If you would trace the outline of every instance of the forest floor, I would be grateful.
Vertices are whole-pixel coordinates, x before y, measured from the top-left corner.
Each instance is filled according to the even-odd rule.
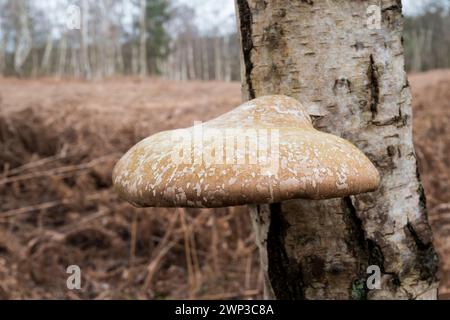
[[[249,219],[245,207],[216,209],[213,215],[209,209],[136,209],[117,198],[111,187],[111,170],[120,155],[142,138],[158,131],[192,125],[195,120],[205,121],[240,104],[240,85],[236,83],[210,82],[176,82],[157,79],[118,78],[99,82],[45,79],[32,80],[0,79],[0,299],[43,298],[70,299],[153,299],[189,298],[208,299],[262,298],[262,279]],[[414,136],[436,244],[441,257],[441,298],[450,298],[450,131],[450,70],[410,75],[414,98]],[[82,273],[82,290],[68,290],[66,286],[66,267],[73,264],[80,266]]]

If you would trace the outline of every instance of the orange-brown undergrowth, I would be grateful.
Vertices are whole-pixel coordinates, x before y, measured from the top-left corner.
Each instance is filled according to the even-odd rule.
[[[158,131],[179,127],[191,126],[195,120],[207,120],[241,104],[239,83],[207,82],[173,82],[157,79],[117,78],[100,82],[44,79],[34,80],[0,79],[0,299],[40,298],[97,299],[120,298],[132,299],[175,298],[262,298],[261,274],[249,219],[245,208],[241,207],[211,210],[146,208],[137,209],[118,199],[111,187],[111,170],[118,157],[139,140]],[[414,94],[415,140],[437,246],[441,255],[442,275],[441,297],[450,296],[450,244],[447,239],[450,232],[450,92],[450,71],[437,71],[432,73],[412,75],[410,79]],[[82,271],[82,291],[71,291],[66,288],[66,266],[78,264]]]

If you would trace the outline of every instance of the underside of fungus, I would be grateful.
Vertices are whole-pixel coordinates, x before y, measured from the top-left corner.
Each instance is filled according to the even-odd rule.
[[[200,123],[188,128],[160,132],[144,139],[129,150],[117,163],[113,172],[113,181],[115,189],[122,198],[137,206],[190,207],[217,207],[278,202],[296,198],[319,199],[341,197],[375,190],[379,184],[379,174],[368,158],[350,142],[336,136],[318,131],[313,128],[311,120],[301,103],[286,95],[265,96],[246,102],[233,110],[205,123]]]

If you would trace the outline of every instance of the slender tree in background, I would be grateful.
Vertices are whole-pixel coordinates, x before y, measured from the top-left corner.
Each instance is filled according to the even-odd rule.
[[[348,139],[360,148],[376,165],[382,177],[381,185],[378,191],[345,198],[320,201],[301,200],[257,206],[251,210],[265,277],[266,297],[285,299],[378,299],[382,298],[435,299],[437,294],[437,260],[427,219],[424,194],[419,178],[412,138],[411,96],[404,69],[401,2],[393,0],[354,1],[288,1],[237,0],[237,15],[242,48],[242,80],[244,97],[249,99],[268,94],[285,94],[300,99],[310,110],[316,127]],[[370,264],[381,268],[381,289],[368,290],[366,284],[367,268]],[[381,24],[377,26],[376,17],[367,13],[378,11],[381,17]]]
[[[214,39],[214,55],[215,75],[215,79],[223,79],[223,58],[222,51],[223,47],[221,43],[223,38],[219,36],[215,36]]]
[[[14,70],[19,74],[23,73],[22,67],[24,64],[31,50],[32,46],[32,40],[29,25],[27,10],[27,2],[24,0],[18,0],[13,2],[12,6],[14,14],[16,30],[15,42],[14,63]]]
[[[205,80],[209,80],[209,65],[210,63],[208,51],[207,38],[202,38],[201,40],[200,38],[201,44],[201,48],[202,68],[202,79]]]
[[[48,32],[44,53],[41,62],[40,70],[41,68],[41,74],[46,74],[50,72],[50,65],[51,57],[53,50],[53,37],[52,32]]]
[[[140,30],[139,41],[139,72],[141,76],[145,76],[147,73],[147,64],[146,41],[146,0],[140,0],[140,5],[139,26]]]
[[[88,0],[81,0],[81,28],[80,32],[81,40],[81,63],[83,75],[86,78],[91,78],[91,69],[88,50],[89,50],[88,45],[88,37],[89,25],[88,21],[89,13],[89,4]]]
[[[4,74],[6,66],[6,49],[7,39],[7,35],[4,31],[1,35],[0,33],[0,75],[3,74]],[[4,29],[2,24],[0,20],[0,29],[2,30]]]
[[[169,7],[169,1],[165,0],[146,0],[146,30],[148,35],[147,48],[147,57],[149,72],[152,74],[159,74],[161,70],[158,69],[158,66],[161,61],[167,58],[169,47],[169,43],[170,39],[165,27],[165,25],[170,18]]]
[[[67,37],[65,33],[63,33],[60,38],[59,41],[59,45],[58,52],[59,50],[58,58],[57,75],[58,77],[62,77],[65,73],[66,62],[67,58]]]

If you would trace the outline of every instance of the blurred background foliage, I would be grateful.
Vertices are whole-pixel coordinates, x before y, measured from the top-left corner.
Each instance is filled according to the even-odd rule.
[[[411,71],[418,72],[433,69],[450,68],[450,14],[449,5],[450,1],[428,1],[421,6],[415,15],[407,16],[405,20],[404,31],[405,60],[407,71]]]
[[[205,80],[239,80],[239,55],[238,40],[236,32],[233,1],[136,0],[62,0],[42,1],[20,0],[0,0],[0,74],[7,76],[34,77],[50,76],[96,79],[118,75],[161,75],[169,79],[180,80],[198,79]],[[404,38],[407,71],[424,71],[430,69],[450,67],[450,21],[449,0],[422,1],[403,1],[406,11]]]

